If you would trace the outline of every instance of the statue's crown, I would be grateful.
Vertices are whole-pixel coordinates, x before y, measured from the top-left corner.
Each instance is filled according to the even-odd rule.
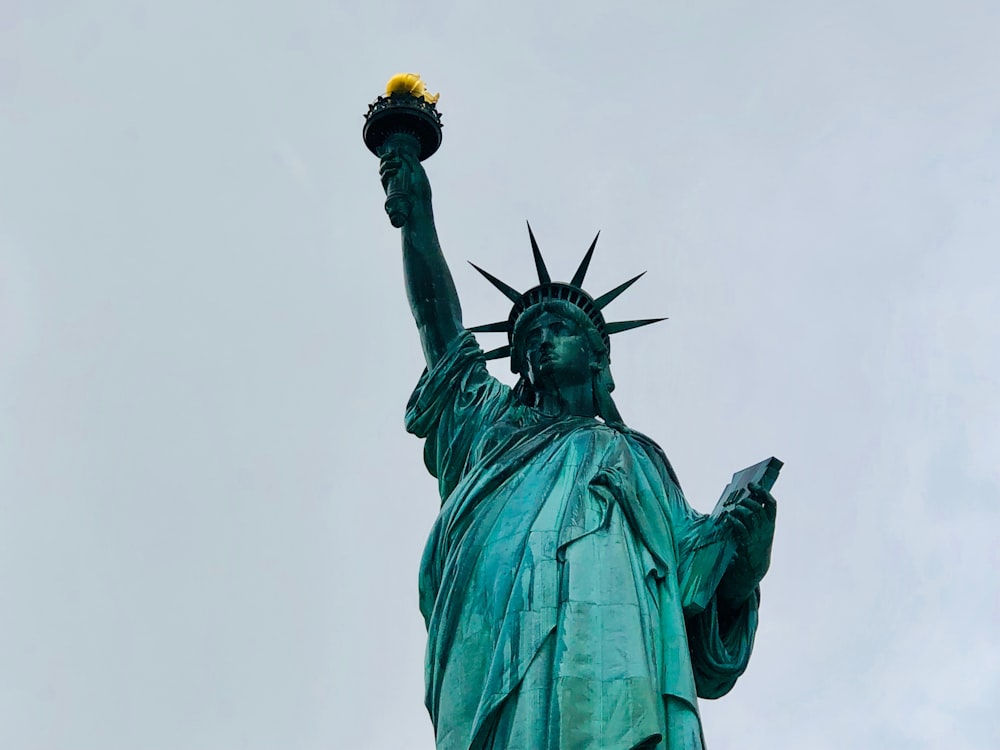
[[[487,359],[497,359],[510,356],[516,323],[521,316],[530,309],[540,304],[551,301],[560,301],[574,305],[587,316],[610,349],[610,335],[662,321],[666,318],[622,321],[607,323],[602,310],[646,273],[639,274],[597,298],[593,297],[581,288],[600,234],[595,237],[570,282],[552,282],[529,223],[528,228],[539,284],[523,293],[520,292],[474,264],[469,263],[514,304],[507,320],[473,327],[468,329],[474,333],[485,332],[507,333],[508,344],[490,351],[485,354]]]

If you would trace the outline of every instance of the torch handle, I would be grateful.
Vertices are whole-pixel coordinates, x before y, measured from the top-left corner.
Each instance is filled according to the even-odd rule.
[[[389,179],[386,189],[386,200],[384,206],[392,225],[397,228],[404,226],[409,218],[412,208],[412,200],[409,182],[410,176],[408,171],[402,169]],[[408,153],[415,157],[419,156],[420,146],[416,137],[408,133],[397,133],[388,137],[379,150],[380,157],[393,153],[399,154]]]

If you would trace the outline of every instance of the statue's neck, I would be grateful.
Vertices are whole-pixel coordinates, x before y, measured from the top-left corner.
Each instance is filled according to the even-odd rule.
[[[594,417],[598,413],[595,405],[592,384],[587,382],[575,384],[535,384],[535,407],[544,414],[551,416],[575,416]]]

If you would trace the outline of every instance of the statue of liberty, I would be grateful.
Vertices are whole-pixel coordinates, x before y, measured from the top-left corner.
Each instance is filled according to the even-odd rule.
[[[760,582],[769,565],[776,506],[767,488],[754,482],[719,514],[703,515],[689,507],[669,461],[655,441],[627,427],[612,398],[610,335],[656,321],[605,322],[603,309],[639,277],[595,298],[582,289],[597,239],[568,283],[553,282],[528,227],[539,285],[522,293],[477,268],[514,305],[505,321],[470,329],[464,326],[458,295],[435,230],[430,185],[416,152],[391,146],[380,149],[382,184],[408,205],[401,226],[405,284],[427,364],[406,409],[406,430],[424,440],[425,465],[437,480],[442,504],[425,549],[419,577],[420,606],[427,625],[426,700],[440,750],[693,750],[705,747],[697,699],[724,696],[747,667],[756,628]],[[707,558],[708,575],[691,573],[690,559],[711,538],[730,540],[736,553]],[[487,373],[486,359],[508,356],[518,384],[510,388]],[[506,332],[509,344],[484,355],[472,333]]]

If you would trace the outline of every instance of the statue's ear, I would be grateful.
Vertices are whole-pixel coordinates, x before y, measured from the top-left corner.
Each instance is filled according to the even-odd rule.
[[[520,354],[518,349],[512,344],[509,359],[511,372],[515,374],[519,375],[523,378],[528,379],[524,372],[525,369],[523,359]]]
[[[609,360],[606,355],[595,355],[592,359],[590,366],[595,382],[600,384],[603,390],[609,393],[614,390],[615,384],[611,373]]]
[[[606,371],[610,377],[610,362],[607,349],[602,348],[598,351],[591,347],[590,360],[590,369],[594,374]]]

